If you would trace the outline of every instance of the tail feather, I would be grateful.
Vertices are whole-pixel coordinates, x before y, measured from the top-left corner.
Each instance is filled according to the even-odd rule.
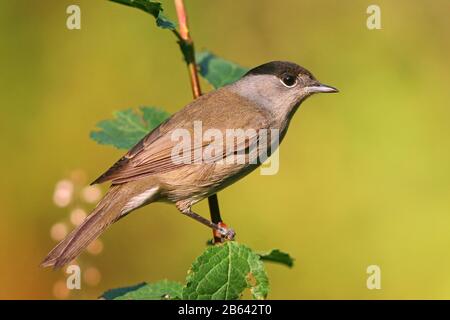
[[[69,263],[77,257],[85,247],[86,247],[94,240],[110,225],[122,217],[120,205],[120,201],[111,201],[116,200],[119,193],[119,187],[114,185],[100,202],[91,214],[86,218],[84,222],[75,229],[52,250],[43,261],[41,264],[42,267],[50,267],[59,268]]]

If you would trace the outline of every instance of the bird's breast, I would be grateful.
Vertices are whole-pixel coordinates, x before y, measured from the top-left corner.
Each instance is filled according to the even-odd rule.
[[[158,177],[161,183],[161,197],[165,200],[171,202],[176,202],[188,199],[194,204],[223,189],[240,179],[258,167],[258,165],[246,164],[225,164],[215,163],[213,164],[207,164],[187,165],[179,169],[163,174]]]

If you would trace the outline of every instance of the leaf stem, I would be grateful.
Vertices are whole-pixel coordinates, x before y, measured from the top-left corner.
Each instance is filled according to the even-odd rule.
[[[202,94],[196,65],[195,56],[194,44],[189,32],[187,11],[185,10],[184,0],[174,0],[179,24],[179,32],[175,30],[174,32],[180,42],[180,46],[185,49],[184,55],[188,68],[193,96],[194,98],[198,98]],[[217,224],[222,223],[222,219],[220,213],[218,198],[216,193],[208,198],[208,202],[210,211],[211,221]],[[222,238],[218,237],[217,234],[213,232],[214,239],[214,243],[218,243],[222,242]]]
[[[190,35],[188,26],[187,13],[184,4],[184,0],[174,0],[179,24],[179,30],[180,41],[183,41],[182,45],[185,49],[185,57],[189,72],[192,90],[194,98],[198,98],[202,94],[198,76],[195,58],[195,53],[193,41]]]

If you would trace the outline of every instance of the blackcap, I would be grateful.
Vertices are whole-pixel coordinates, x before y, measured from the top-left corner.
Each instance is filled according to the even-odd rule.
[[[328,93],[339,92],[336,88],[322,84],[307,70],[295,63],[279,61],[274,61],[259,66],[251,70],[236,82],[199,97],[153,130],[93,183],[111,182],[110,189],[89,216],[51,251],[42,263],[42,266],[61,267],[76,258],[85,247],[95,239],[110,225],[139,207],[158,201],[173,203],[183,213],[218,231],[227,239],[234,236],[232,229],[224,228],[195,213],[191,209],[194,204],[230,185],[258,167],[262,161],[250,155],[252,151],[272,153],[277,146],[272,143],[274,135],[278,135],[280,142],[285,135],[291,119],[301,103],[308,97],[316,93]],[[249,133],[246,139],[231,139],[231,146],[211,139],[191,139],[180,148],[180,137],[187,134],[194,134],[199,123],[204,131],[228,137],[228,129],[238,129]],[[261,132],[270,132],[270,143],[262,144]],[[244,155],[244,161],[228,161],[238,154]],[[202,159],[206,152],[209,159]]]

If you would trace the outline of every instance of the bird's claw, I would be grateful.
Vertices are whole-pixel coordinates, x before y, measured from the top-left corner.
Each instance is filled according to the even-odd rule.
[[[226,240],[234,240],[236,234],[234,230],[235,229],[229,228],[220,228],[219,231],[221,235],[221,237],[225,239]]]
[[[225,240],[234,240],[236,235],[234,229],[228,227],[222,222],[221,222],[217,225],[219,225],[218,229],[216,230],[215,235],[216,237]]]

